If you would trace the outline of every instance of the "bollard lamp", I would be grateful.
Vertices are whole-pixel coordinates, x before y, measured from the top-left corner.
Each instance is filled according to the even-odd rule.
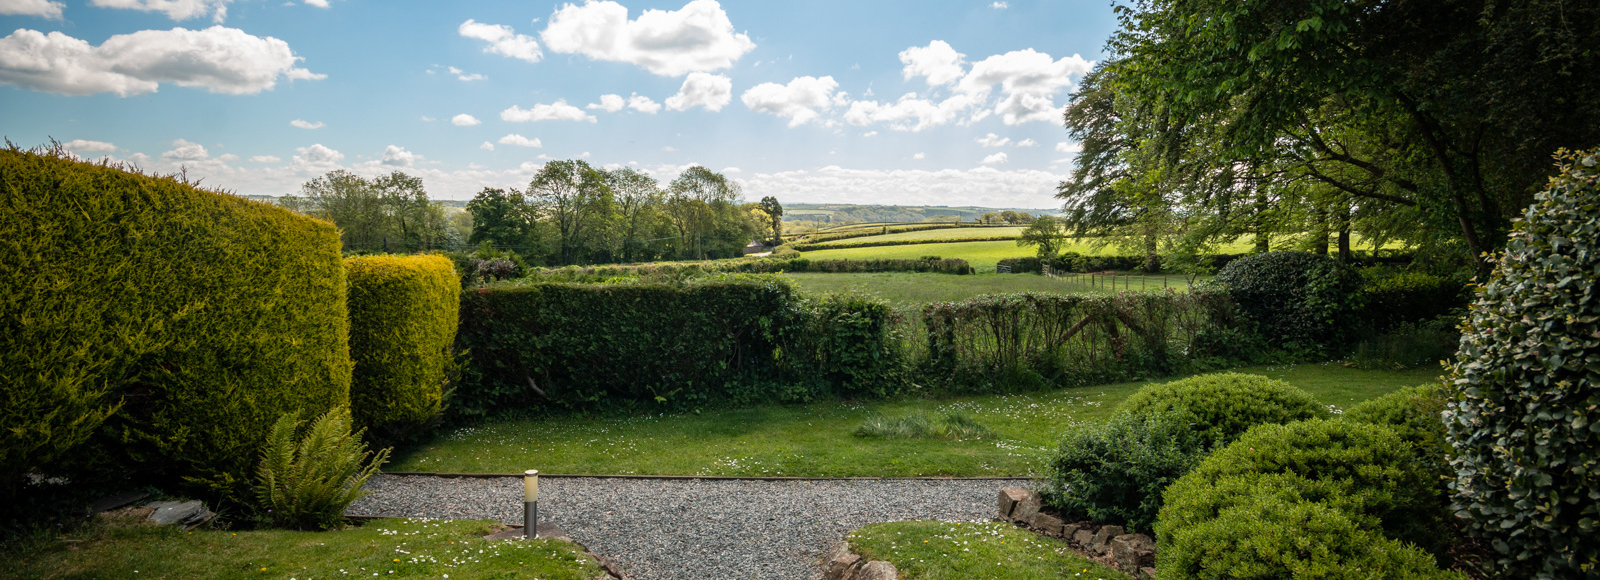
[[[534,470],[527,470],[524,474],[524,538],[533,538],[537,537],[538,471]]]

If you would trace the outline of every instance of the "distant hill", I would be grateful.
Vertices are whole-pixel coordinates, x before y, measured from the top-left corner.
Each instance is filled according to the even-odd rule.
[[[835,223],[882,222],[911,222],[934,221],[938,218],[957,218],[961,221],[972,221],[986,213],[1008,211],[1025,212],[1035,216],[1060,214],[1059,208],[993,208],[973,206],[921,206],[784,203],[784,221],[819,221]]]

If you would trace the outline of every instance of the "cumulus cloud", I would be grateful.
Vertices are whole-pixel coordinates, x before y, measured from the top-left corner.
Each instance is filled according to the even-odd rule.
[[[0,15],[36,16],[45,18],[58,20],[62,18],[63,3],[49,0],[0,0]]]
[[[257,163],[264,163],[268,164],[281,162],[281,158],[271,155],[258,155],[250,157],[249,161]]]
[[[148,12],[160,12],[175,20],[183,20],[212,14],[214,22],[220,23],[226,18],[227,4],[232,0],[90,0],[92,5],[105,8],[129,9]]]
[[[994,133],[988,133],[988,134],[975,140],[979,144],[984,147],[1000,147],[1011,143],[1009,138],[1000,137]]]
[[[480,120],[469,114],[462,113],[452,117],[451,122],[457,126],[475,126],[481,124]]]
[[[530,36],[517,34],[510,26],[480,23],[470,18],[458,27],[458,33],[464,37],[477,39],[490,43],[482,50],[486,53],[498,54],[531,62],[539,62],[542,58],[542,53],[537,42]]]
[[[536,138],[530,139],[518,134],[509,134],[497,140],[500,144],[534,148],[542,147],[540,140]]]
[[[873,130],[875,131],[870,131],[862,134],[863,137],[873,137],[877,135],[878,135],[878,131]]]
[[[1037,146],[1038,142],[1030,138],[1025,139],[1015,143],[1015,147],[1032,147]]]
[[[718,111],[731,101],[731,80],[728,76],[710,74],[703,72],[694,72],[687,76],[678,93],[666,99],[665,104],[667,108],[680,111],[699,106],[713,112]]]
[[[998,10],[1005,9],[1009,7],[1008,2],[1002,1],[996,1],[991,4],[989,8]]]
[[[304,0],[304,4],[316,7],[326,9],[330,8],[330,4],[329,0]]]
[[[1016,125],[1028,122],[1057,122],[1059,114],[1052,98],[1062,89],[1071,86],[1073,74],[1081,77],[1092,69],[1093,63],[1075,55],[1056,60],[1046,53],[1038,52],[1030,48],[992,56],[973,64],[969,72],[958,83],[959,90],[971,94],[988,94],[997,83],[1004,95],[992,110],[1008,125]]]
[[[457,75],[458,80],[466,82],[484,80],[488,77],[484,75],[475,73],[469,74],[463,70],[453,66],[446,67],[451,74]]]
[[[340,168],[339,164],[344,158],[343,154],[319,143],[306,147],[296,148],[297,155],[292,156],[291,166],[296,172],[319,175]]]
[[[926,155],[922,152],[917,152],[919,153],[915,153],[912,157],[913,159],[920,160],[925,159]]]
[[[660,76],[680,76],[692,72],[711,71],[730,67],[735,61],[755,47],[746,34],[736,33],[726,13],[715,0],[693,0],[677,11],[644,10],[636,20],[628,20],[628,9],[617,2],[586,0],[583,5],[565,4],[550,17],[549,23],[540,37],[551,51],[566,54],[581,54],[595,60],[631,63]]]
[[[326,77],[295,66],[299,60],[286,42],[272,37],[256,37],[237,29],[215,26],[202,30],[147,30],[112,36],[98,47],[60,32],[43,33],[23,28],[0,40],[0,82],[32,90],[71,95],[85,95],[110,92],[125,96],[155,92],[162,82],[188,87],[202,87],[214,93],[234,95],[255,94],[274,88],[279,78],[316,80]]]
[[[118,149],[115,145],[109,142],[98,141],[79,139],[75,139],[62,144],[65,149],[78,153],[89,152],[113,152]]]
[[[859,203],[861,199],[872,199],[874,203],[912,205],[976,205],[992,207],[1054,207],[1060,204],[1054,197],[1057,185],[1068,176],[1034,170],[1002,170],[986,167],[963,170],[865,170],[830,166],[819,169],[756,174],[741,180],[747,198],[754,199],[769,195],[820,203]]]
[[[908,93],[895,102],[853,101],[844,116],[844,120],[852,125],[863,126],[879,122],[888,123],[891,129],[914,132],[955,121],[965,113],[983,102],[980,98],[970,95],[958,94],[937,102],[930,99],[919,98],[916,93]]]
[[[1054,148],[1058,152],[1070,154],[1076,154],[1082,152],[1082,144],[1075,142],[1058,142]]]
[[[161,154],[161,159],[186,160],[191,161],[208,159],[209,155],[205,148],[202,145],[182,139],[177,139],[172,142],[174,149],[165,152]]]
[[[495,151],[495,146],[492,142],[485,141],[478,147],[481,149],[491,151]]]
[[[321,128],[325,126],[325,123],[321,122],[310,122],[300,119],[295,119],[290,122],[290,125],[298,128],[312,130]]]
[[[654,114],[662,108],[661,104],[655,102],[647,96],[632,94],[628,100],[628,107],[646,114]]]
[[[523,109],[515,105],[501,112],[500,116],[502,120],[510,122],[528,122],[554,120],[597,122],[597,118],[574,106],[568,104],[563,100],[558,100],[552,104],[536,104],[529,109]]]
[[[1003,164],[1008,162],[1008,156],[1005,152],[1000,152],[984,157],[981,163],[985,165],[996,164]]]
[[[587,109],[598,109],[607,112],[617,112],[626,106],[626,101],[620,95],[614,94],[606,94],[600,96],[600,103],[591,103],[586,106]]]
[[[925,47],[911,47],[899,53],[899,58],[904,65],[902,73],[906,81],[922,75],[930,86],[948,85],[960,80],[964,75],[964,54],[956,52],[949,44],[941,40],[935,40]]]
[[[839,84],[830,76],[819,78],[807,76],[794,78],[786,85],[768,82],[753,87],[741,95],[741,101],[752,111],[769,113],[790,119],[789,128],[801,125],[819,117],[819,109],[829,109],[833,104],[833,93]]]
[[[399,146],[393,145],[388,145],[383,153],[381,157],[381,164],[393,167],[411,167],[417,159],[422,157]]]

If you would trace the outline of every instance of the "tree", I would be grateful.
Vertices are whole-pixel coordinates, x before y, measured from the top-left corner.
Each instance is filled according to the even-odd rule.
[[[368,180],[346,170],[336,170],[302,184],[301,197],[287,196],[289,206],[304,213],[329,220],[339,227],[346,249],[381,247],[386,250],[413,250],[437,245],[444,241],[446,227],[443,208],[429,200],[421,179],[398,171]]]
[[[1001,223],[1002,219],[999,213],[992,212],[983,214],[980,218],[981,222],[987,225],[993,225]]]
[[[730,256],[735,255],[748,243],[753,232],[748,214],[737,207],[740,187],[721,175],[699,166],[691,166],[670,183],[666,211],[680,236],[680,255],[704,260],[711,253]]]
[[[467,242],[471,244],[489,243],[496,246],[518,247],[530,245],[534,240],[535,224],[523,194],[514,188],[504,189],[486,187],[467,203],[466,210],[471,215],[472,230]]]
[[[1034,246],[1040,259],[1048,260],[1057,256],[1065,242],[1065,231],[1057,220],[1050,216],[1041,216],[1020,234],[1016,242],[1018,247]]]
[[[577,257],[592,249],[588,244],[612,211],[612,195],[605,176],[582,160],[550,161],[534,176],[528,187],[528,207],[537,218],[549,220],[555,227],[559,247],[557,253],[561,264],[574,264]]]
[[[637,260],[644,254],[646,244],[641,238],[652,231],[651,220],[660,210],[664,195],[655,179],[634,169],[625,167],[605,173],[613,193],[620,226],[622,241],[621,253],[623,261],[630,262]]]
[[[771,196],[765,196],[760,202],[760,208],[766,216],[771,233],[771,243],[768,245],[776,246],[782,244],[783,222],[783,207],[775,197]]]
[[[336,170],[313,179],[303,184],[301,190],[312,215],[331,221],[340,228],[342,240],[346,249],[359,245],[367,245],[381,240],[386,229],[383,201],[378,194],[364,178],[345,170]]]

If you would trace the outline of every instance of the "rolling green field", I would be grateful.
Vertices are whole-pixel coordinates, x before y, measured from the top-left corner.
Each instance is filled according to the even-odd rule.
[[[890,273],[786,273],[781,276],[792,281],[799,291],[816,294],[850,292],[882,298],[898,308],[916,307],[929,302],[962,300],[984,294],[1022,292],[1089,293],[1110,293],[1109,283],[1114,280],[1118,292],[1131,285],[1131,290],[1171,287],[1181,291],[1187,287],[1184,276],[1131,276],[1099,279],[1101,284],[1091,285],[1086,279],[1050,278],[1034,274],[995,274],[955,275],[934,273],[894,272]]]
[[[482,473],[518,473],[529,468],[557,474],[622,474],[776,476],[1031,476],[1043,473],[1045,461],[1064,431],[1086,421],[1102,421],[1125,399],[1151,380],[1026,394],[981,396],[934,400],[923,398],[866,402],[831,402],[724,410],[711,408],[698,413],[609,418],[562,417],[504,421],[444,431],[432,440],[401,451],[387,470]],[[1313,394],[1325,404],[1344,407],[1409,386],[1432,381],[1440,370],[1366,371],[1329,364],[1248,367],[1237,371],[1283,379]],[[953,412],[963,413],[993,431],[994,438],[971,440],[863,438],[853,433],[869,417],[893,419],[919,413],[937,417]]]
[[[925,256],[938,256],[942,258],[958,258],[966,260],[980,272],[993,272],[996,264],[1000,259],[1035,255],[1034,248],[1016,246],[1015,241],[987,241],[934,244],[925,244],[818,250],[803,252],[804,257],[816,260],[837,259],[915,259]],[[865,237],[852,240],[858,242],[874,238]],[[933,230],[929,233],[945,230]]]
[[[1022,226],[1000,226],[996,227],[962,227],[893,233],[823,242],[820,245],[831,245],[886,242],[920,242],[926,240],[938,240],[972,238],[1018,236],[1026,228]]]

